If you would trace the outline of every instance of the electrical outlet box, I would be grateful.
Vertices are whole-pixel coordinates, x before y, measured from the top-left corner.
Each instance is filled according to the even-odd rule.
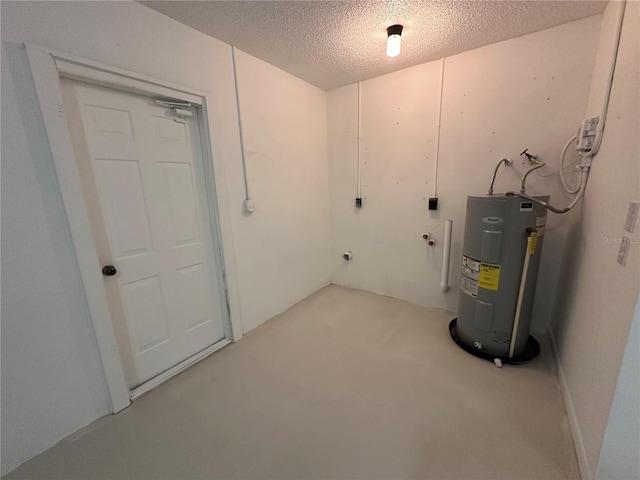
[[[638,213],[640,209],[640,203],[636,202],[630,202],[627,214],[625,221],[624,230],[630,233],[634,231]]]
[[[630,245],[630,240],[628,236],[623,236],[621,242],[619,251],[617,261],[620,264],[625,267]]]
[[[251,213],[255,211],[256,207],[254,201],[250,198],[246,198],[243,205],[245,213]]]
[[[596,131],[599,120],[599,117],[585,118],[578,128],[577,140],[577,144],[575,150],[588,152],[592,149],[594,140],[596,135]]]

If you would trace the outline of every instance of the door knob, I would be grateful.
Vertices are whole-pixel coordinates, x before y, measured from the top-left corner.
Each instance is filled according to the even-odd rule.
[[[103,275],[108,276],[112,276],[116,274],[117,273],[117,269],[112,265],[107,265],[103,267],[102,270]]]

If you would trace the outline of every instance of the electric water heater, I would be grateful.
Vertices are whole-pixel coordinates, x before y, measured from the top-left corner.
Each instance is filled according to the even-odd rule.
[[[479,195],[468,197],[461,270],[461,285],[457,318],[450,323],[451,337],[464,349],[478,356],[495,361],[499,367],[503,361],[510,363],[520,363],[531,359],[539,353],[539,344],[529,335],[531,315],[547,212],[545,208],[535,203],[514,195]],[[549,196],[536,196],[540,200],[548,202]]]

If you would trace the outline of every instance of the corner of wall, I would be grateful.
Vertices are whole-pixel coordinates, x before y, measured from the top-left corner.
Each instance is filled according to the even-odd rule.
[[[578,420],[572,400],[571,395],[562,366],[555,338],[552,330],[550,327],[548,331],[548,336],[559,382],[562,396],[567,413],[572,436],[581,476],[582,480],[587,480],[592,478],[591,471]]]
[[[639,46],[635,37],[640,24],[640,3],[627,2],[602,146],[592,166],[591,176],[582,207],[571,214],[562,262],[555,314],[556,320],[551,326],[551,335],[562,392],[568,412],[582,476],[586,480],[593,478],[605,433],[640,283],[637,273],[640,263],[638,245],[632,246],[625,267],[616,262],[620,241],[623,235],[632,237],[638,234],[623,231],[624,217],[629,201],[637,201],[640,172],[637,160],[640,149],[637,133],[639,127],[638,72]],[[610,2],[603,14],[599,41],[586,114],[598,113],[604,99],[618,11],[622,2]]]

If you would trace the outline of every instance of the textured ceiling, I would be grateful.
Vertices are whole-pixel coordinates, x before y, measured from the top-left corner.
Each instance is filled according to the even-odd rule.
[[[452,1],[413,0],[275,1],[182,1],[141,1],[146,5],[180,22],[232,45],[315,85],[327,90],[408,67],[597,14],[604,10],[607,1]],[[404,25],[401,54],[393,59],[386,56],[386,27],[396,23]]]

